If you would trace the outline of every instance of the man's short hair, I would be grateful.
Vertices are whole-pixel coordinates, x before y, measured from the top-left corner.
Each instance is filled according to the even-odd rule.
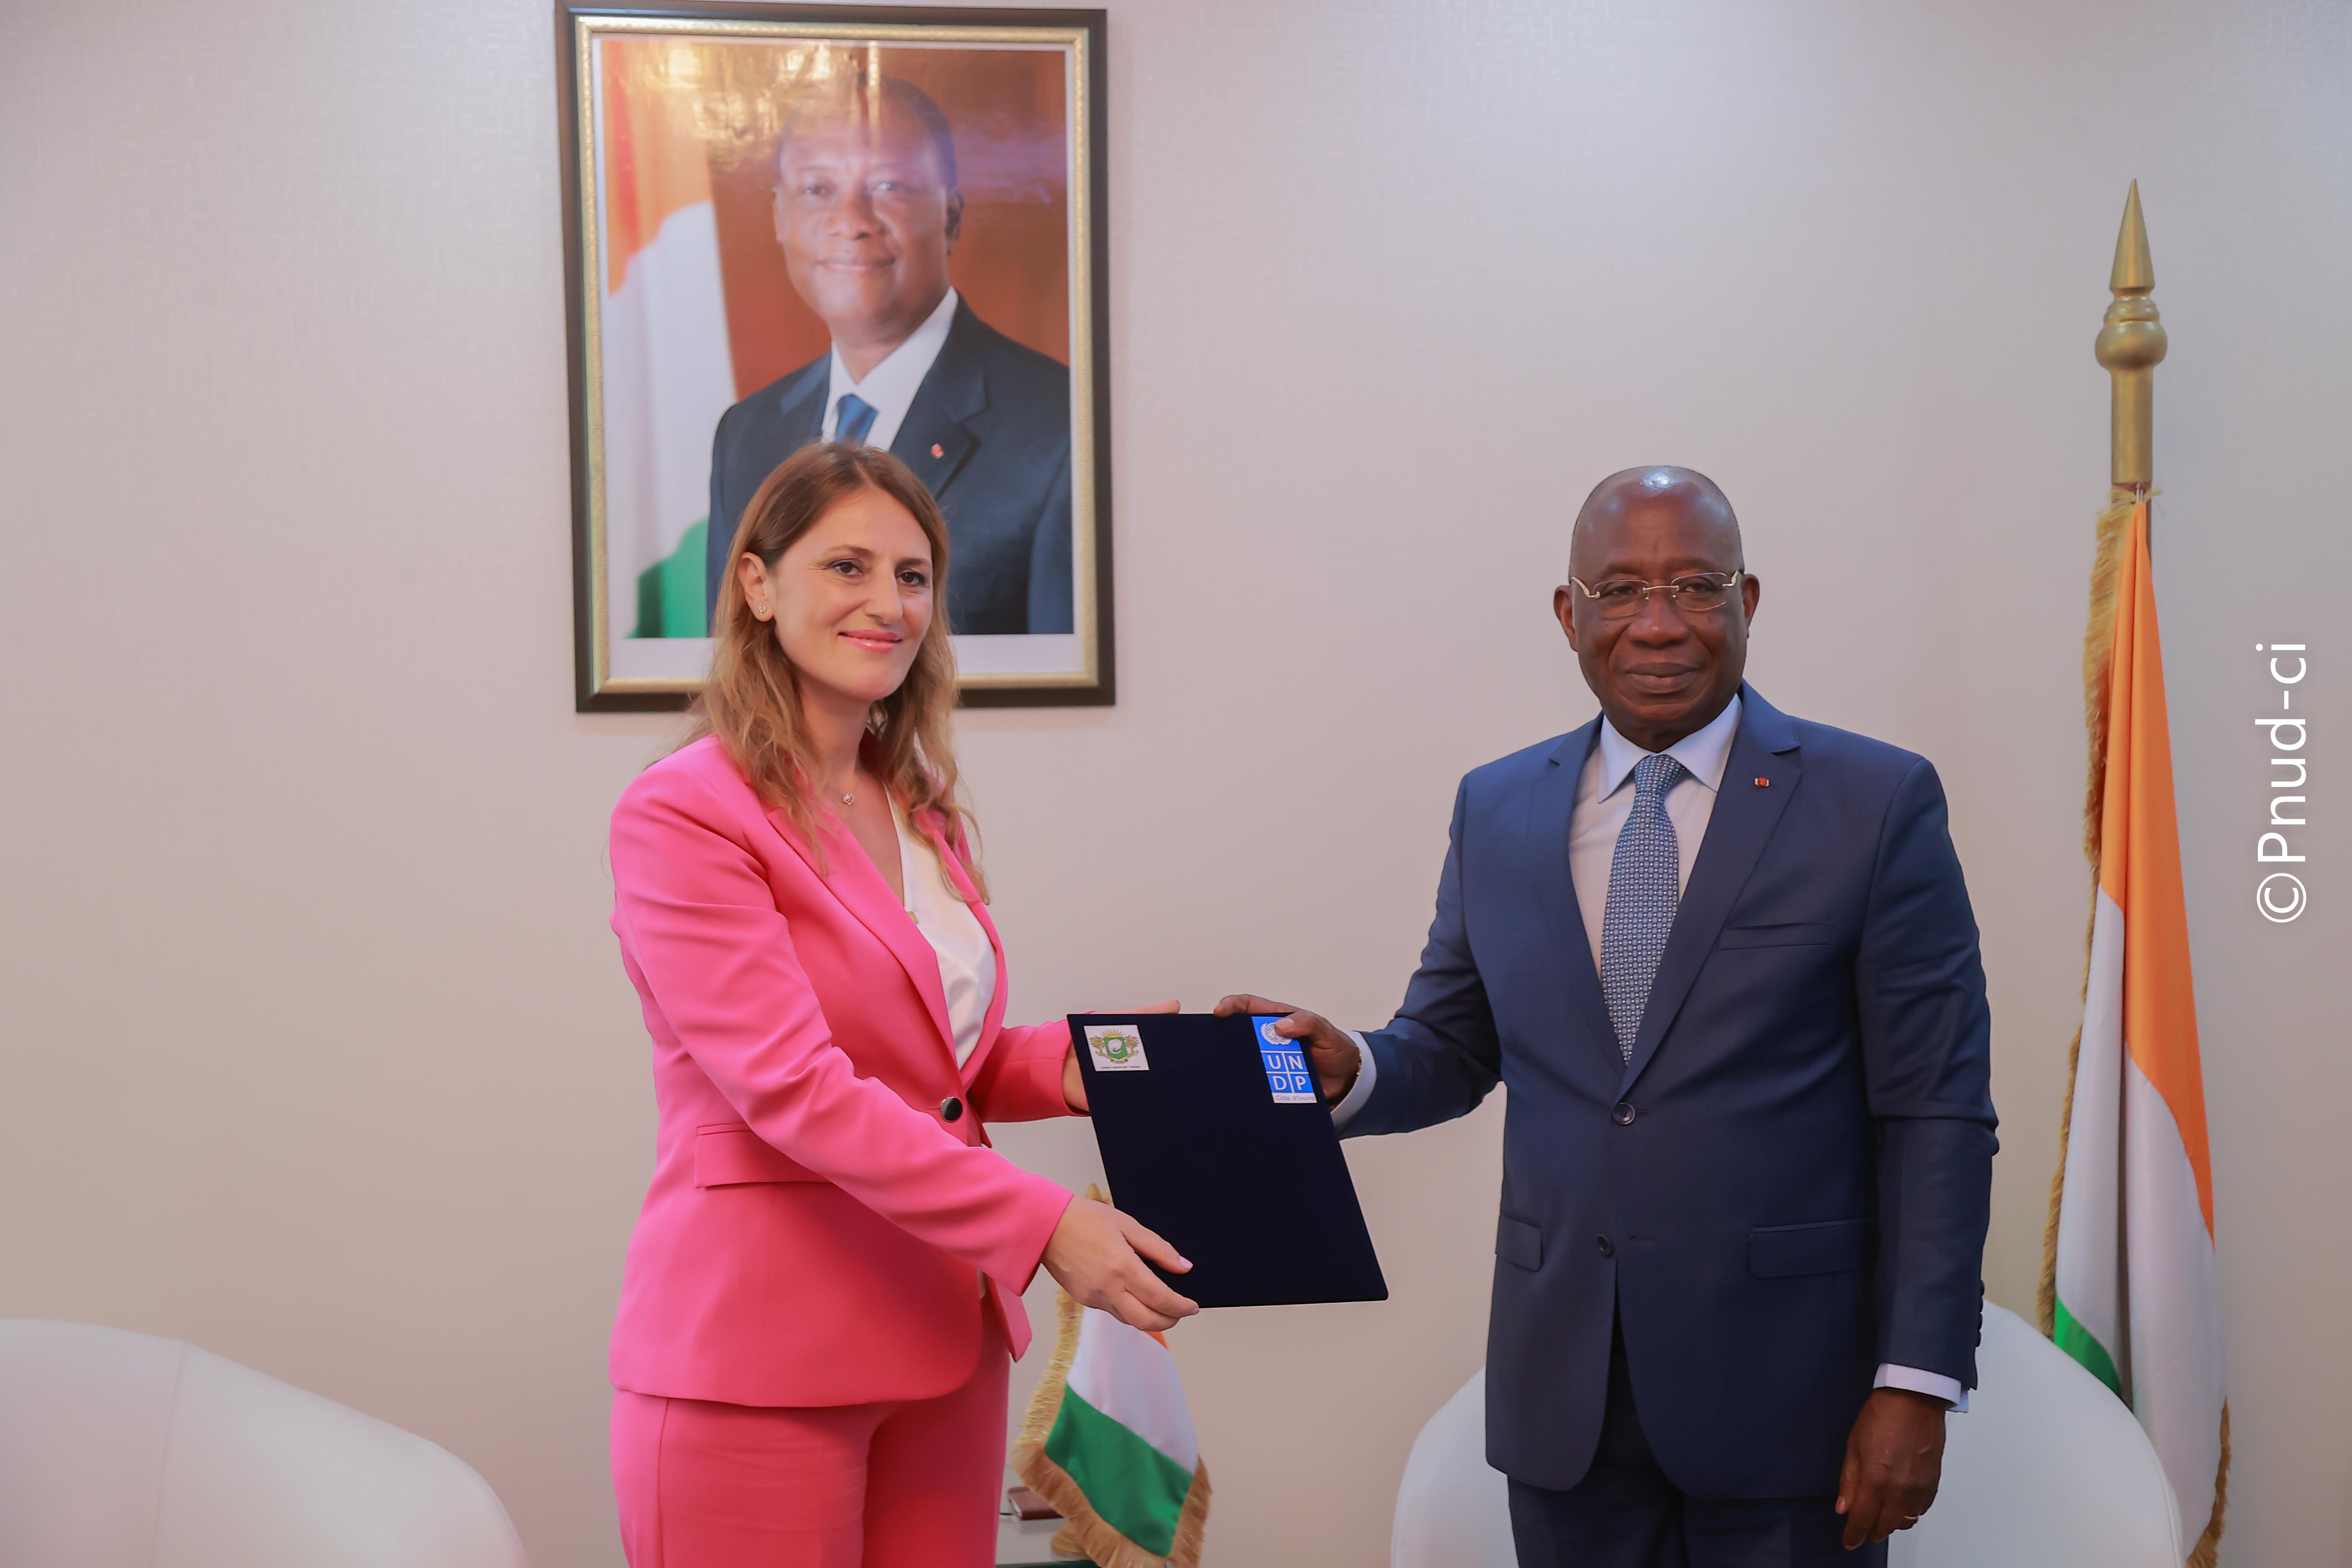
[[[852,104],[866,102],[871,91],[878,94],[884,104],[905,108],[917,118],[932,147],[943,178],[944,188],[952,192],[959,188],[958,162],[951,128],[946,115],[925,91],[908,79],[885,76],[869,87],[870,79],[860,75],[843,87],[822,88],[799,99],[786,117],[778,141],[776,161],[781,171],[784,153],[798,122],[809,112],[833,108],[846,99]]]

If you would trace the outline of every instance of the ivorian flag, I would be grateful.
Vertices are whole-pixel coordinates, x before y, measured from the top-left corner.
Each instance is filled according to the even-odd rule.
[[[2223,1524],[2229,1447],[2211,1176],[2156,605],[2150,575],[2149,505],[2146,500],[2114,506],[2103,518],[2084,665],[2093,751],[2086,839],[2097,874],[2082,1027],[2074,1057],[2043,1291],[2044,1327],[2055,1342],[2126,1400],[2153,1441],[2179,1503],[2191,1564],[2210,1568]]]
[[[716,425],[735,397],[709,151],[695,116],[700,101],[694,87],[708,73],[698,45],[673,40],[602,38],[596,42],[604,285],[600,313],[604,492],[610,620],[616,637],[707,637],[705,550],[711,446]]]
[[[1014,1458],[1017,1473],[1067,1521],[1052,1542],[1057,1552],[1082,1553],[1100,1568],[1199,1568],[1211,1489],[1177,1370],[1161,1336],[1133,1328],[1103,1310],[1079,1308],[1066,1294],[1059,1294],[1060,1332],[1055,1356],[1034,1395]]]

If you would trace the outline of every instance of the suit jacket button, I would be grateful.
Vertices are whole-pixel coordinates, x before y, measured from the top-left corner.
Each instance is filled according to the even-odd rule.
[[[963,1103],[958,1097],[949,1096],[940,1102],[940,1112],[945,1121],[951,1123],[959,1120],[963,1112]]]
[[[1620,1126],[1631,1125],[1636,1118],[1636,1109],[1628,1102],[1621,1101],[1614,1106],[1612,1112],[1612,1118]]]
[[[1596,1237],[1596,1245],[1601,1255],[1605,1258],[1613,1257],[1614,1249],[1612,1242],[1606,1235]]]

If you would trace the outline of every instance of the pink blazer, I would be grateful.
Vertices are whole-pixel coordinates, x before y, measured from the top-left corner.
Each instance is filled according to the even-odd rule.
[[[609,1360],[613,1384],[628,1392],[759,1405],[822,1405],[936,1396],[960,1386],[974,1370],[991,1299],[1017,1356],[1030,1340],[1021,1300],[1071,1194],[992,1151],[983,1122],[1068,1114],[1060,1088],[1067,1025],[1005,1028],[1003,946],[983,906],[972,906],[997,954],[998,987],[976,1049],[959,1072],[935,954],[854,838],[835,826],[824,855],[760,800],[715,740],[704,738],[648,768],[624,793],[610,827],[615,931],[652,1039],[658,1120],[655,1172],[630,1245]],[[972,889],[953,855],[947,868],[967,896]]]

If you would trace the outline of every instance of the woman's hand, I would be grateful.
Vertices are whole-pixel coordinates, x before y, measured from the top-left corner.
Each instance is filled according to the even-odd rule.
[[[1063,1091],[1066,1102],[1075,1114],[1089,1114],[1089,1105],[1076,1056],[1076,1042],[1074,1037],[1069,1052],[1066,1056],[1063,1076]],[[1173,1014],[1181,1010],[1180,1003],[1172,1000],[1155,1004],[1131,1010],[1137,1014]]]
[[[1197,1303],[1177,1293],[1150,1271],[1147,1258],[1175,1273],[1188,1272],[1192,1266],[1160,1237],[1109,1205],[1077,1196],[1066,1207],[1045,1249],[1043,1265],[1072,1298],[1082,1305],[1105,1310],[1130,1326],[1160,1332],[1199,1310]]]

